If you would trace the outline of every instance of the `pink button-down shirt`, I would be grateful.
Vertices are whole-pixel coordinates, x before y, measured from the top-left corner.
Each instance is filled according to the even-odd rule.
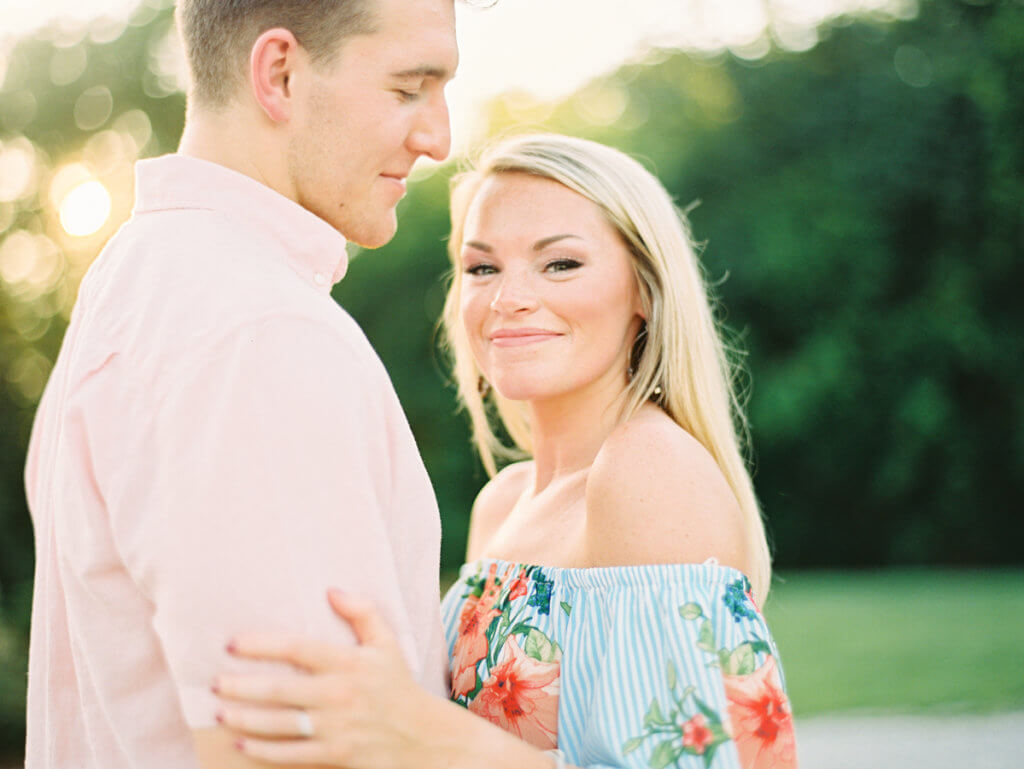
[[[35,525],[37,558],[29,669],[27,769],[184,769],[195,765],[190,730],[214,725],[216,702],[208,687],[217,671],[246,669],[223,652],[226,641],[241,630],[281,630],[349,644],[353,636],[328,608],[325,592],[332,585],[374,600],[400,638],[408,663],[424,688],[444,695],[444,657],[438,603],[439,518],[433,491],[387,373],[362,332],[328,293],[347,268],[344,239],[324,221],[254,180],[210,162],[174,155],[138,163],[135,212],[86,275],[58,360],[36,416],[26,471],[29,504]]]

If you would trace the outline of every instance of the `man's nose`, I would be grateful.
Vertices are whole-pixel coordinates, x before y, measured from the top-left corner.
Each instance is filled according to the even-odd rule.
[[[443,90],[433,98],[421,115],[420,121],[409,137],[409,148],[418,155],[425,155],[438,162],[445,160],[449,155],[451,148],[451,136],[449,110]]]

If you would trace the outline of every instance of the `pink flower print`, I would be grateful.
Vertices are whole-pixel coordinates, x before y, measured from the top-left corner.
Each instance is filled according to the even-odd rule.
[[[782,687],[775,658],[770,656],[756,672],[743,676],[723,675],[733,738],[739,753],[742,769],[795,769],[797,765],[793,721],[788,700]]]
[[[475,688],[477,679],[476,667],[479,661],[487,656],[489,648],[486,632],[493,619],[502,613],[493,606],[498,599],[499,591],[496,581],[496,564],[492,564],[481,596],[471,596],[467,598],[460,615],[458,636],[454,647],[452,659],[452,697],[456,698],[466,695]]]
[[[557,745],[557,728],[560,668],[559,662],[542,662],[525,654],[513,636],[503,646],[497,664],[491,668],[490,673],[477,697],[469,704],[468,709],[540,749],[554,749]]]
[[[707,726],[707,718],[702,714],[697,714],[683,724],[683,746],[692,749],[699,755],[703,755],[706,749],[713,740],[713,735],[711,730]]]

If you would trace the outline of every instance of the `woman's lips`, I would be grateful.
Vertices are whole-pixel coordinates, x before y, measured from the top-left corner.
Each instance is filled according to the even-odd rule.
[[[530,329],[502,330],[496,331],[490,335],[491,343],[497,347],[515,347],[528,345],[551,340],[562,335],[558,333],[546,330],[529,328]]]

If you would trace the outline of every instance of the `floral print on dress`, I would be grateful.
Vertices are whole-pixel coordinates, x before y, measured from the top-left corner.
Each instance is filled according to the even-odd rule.
[[[734,676],[728,674],[723,676],[728,703],[728,711],[742,767],[796,767],[795,737],[789,703],[782,686],[775,657],[768,655],[763,665],[751,674]]]
[[[702,757],[705,767],[710,767],[716,750],[722,743],[732,740],[735,744],[742,769],[796,769],[797,763],[792,713],[780,677],[778,667],[769,642],[756,636],[731,648],[717,646],[713,626],[698,603],[688,603],[679,607],[680,616],[689,621],[700,621],[696,647],[713,658],[706,664],[721,669],[727,704],[724,718],[696,696],[692,686],[677,694],[678,678],[674,662],[667,663],[668,686],[673,700],[665,717],[658,699],[653,701],[643,721],[643,733],[621,746],[624,756],[653,738],[657,743],[648,762],[651,769],[680,766],[680,760],[687,755]],[[754,615],[756,610],[749,596],[749,585],[744,578],[729,585],[723,598],[735,621]],[[764,660],[758,667],[757,654],[764,654]]]
[[[709,767],[719,746],[731,739],[720,715],[698,696],[694,686],[682,686],[674,663],[670,660],[666,665],[666,676],[671,701],[664,705],[657,698],[652,701],[643,720],[643,733],[626,741],[621,748],[624,757],[650,740],[654,744],[649,762],[650,769],[663,769],[670,766],[681,766],[680,761],[687,756],[699,757],[705,766]]]
[[[751,619],[757,616],[757,607],[753,600],[751,586],[747,578],[743,577],[727,586],[724,597],[724,601],[734,620]]]
[[[477,576],[466,581],[470,591],[465,595],[452,657],[451,699],[540,749],[556,748],[560,681],[561,647],[531,622],[536,616],[549,614],[553,582],[546,578],[540,566],[509,565],[499,576],[496,564],[491,564],[486,577]],[[563,611],[571,611],[569,604],[563,604]]]

